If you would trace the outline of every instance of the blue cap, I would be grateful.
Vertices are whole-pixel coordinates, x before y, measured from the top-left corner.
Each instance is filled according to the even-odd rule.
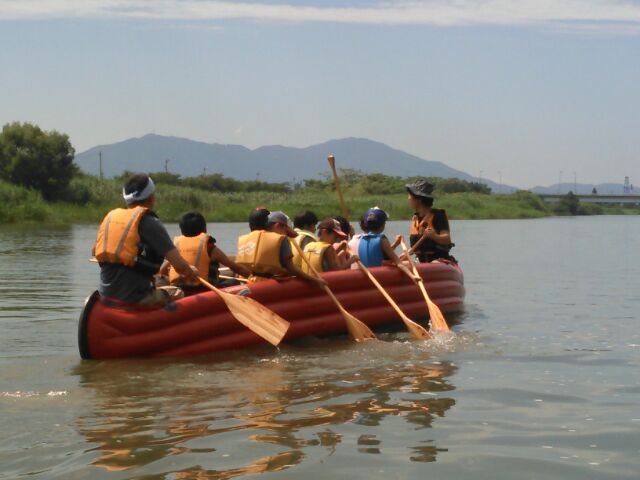
[[[371,230],[377,230],[383,228],[385,224],[388,219],[388,216],[386,212],[378,207],[374,207],[367,210],[363,216],[362,223],[364,228]]]
[[[386,222],[389,218],[387,213],[383,210],[378,207],[374,207],[367,210],[363,216],[363,221],[366,223],[372,221],[376,222],[381,224]]]

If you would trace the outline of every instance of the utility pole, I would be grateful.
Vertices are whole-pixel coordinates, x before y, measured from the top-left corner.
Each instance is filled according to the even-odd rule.
[[[169,173],[169,172],[168,166],[170,161],[169,159],[165,159],[165,173]]]
[[[577,174],[574,170],[573,174],[574,178],[574,194],[578,195],[577,188]]]
[[[557,193],[560,194],[561,192],[562,177],[563,171],[561,170],[559,171],[558,184]]]
[[[99,151],[99,176],[100,180],[103,180],[103,170],[102,155],[102,151]]]

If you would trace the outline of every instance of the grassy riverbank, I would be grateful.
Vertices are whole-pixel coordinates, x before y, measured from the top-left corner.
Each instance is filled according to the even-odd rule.
[[[250,210],[260,204],[274,210],[279,209],[292,215],[307,208],[315,211],[319,217],[334,215],[340,212],[337,196],[331,192],[302,189],[286,192],[253,192],[221,193],[181,186],[161,184],[158,188],[158,213],[164,221],[176,221],[186,211],[199,209],[211,222],[236,221],[245,221]],[[73,202],[45,202],[38,192],[0,181],[0,223],[40,222],[53,224],[98,223],[108,210],[121,204],[121,182],[116,180],[100,181],[93,177],[80,177],[72,181]],[[439,195],[437,206],[446,209],[452,219],[494,219],[537,218],[553,215],[557,213],[537,196],[527,192],[520,192],[509,195],[493,195],[465,192]],[[346,198],[353,217],[357,216],[375,204],[388,211],[393,219],[409,219],[412,213],[408,207],[405,193],[373,195],[347,189]],[[638,213],[637,209],[607,208],[583,204],[581,214],[613,214]]]

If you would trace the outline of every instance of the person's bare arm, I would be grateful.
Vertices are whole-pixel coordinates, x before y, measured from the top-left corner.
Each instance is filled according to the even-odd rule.
[[[245,267],[236,263],[236,262],[230,259],[220,248],[214,247],[211,257],[221,264],[228,267],[237,274],[246,278],[247,278],[251,275],[251,271]]]
[[[325,250],[324,255],[324,260],[326,260],[328,265],[328,271],[334,271],[343,269],[342,264],[337,257],[336,251],[331,247],[330,247]]]
[[[353,263],[356,263],[360,258],[356,255],[351,255],[347,258],[341,256],[337,254],[333,248],[325,250],[325,258],[328,262],[330,271],[341,270],[349,269]],[[342,253],[349,254],[348,250]]]
[[[170,263],[166,260],[165,260],[160,268],[159,273],[159,275],[167,276],[169,273]]]
[[[196,281],[199,275],[198,269],[194,266],[189,265],[189,263],[184,259],[175,247],[166,254],[166,259],[175,269],[175,270],[187,280]]]
[[[382,249],[384,254],[387,259],[387,261],[391,263],[396,265],[400,264],[400,260],[393,249],[388,239],[384,237],[381,242]]]
[[[436,233],[432,228],[428,228],[423,236],[423,238],[432,240],[437,243],[441,245],[451,245],[451,239],[450,232],[445,230],[441,231],[440,233]]]

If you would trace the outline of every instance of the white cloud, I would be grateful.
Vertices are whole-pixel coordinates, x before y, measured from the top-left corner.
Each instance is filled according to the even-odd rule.
[[[326,22],[360,24],[401,25],[406,24],[444,26],[495,25],[564,26],[570,29],[601,30],[624,33],[635,32],[640,25],[640,5],[632,0],[410,0],[374,1],[367,5],[337,6],[324,6],[320,1],[314,5],[297,5],[285,3],[281,0],[269,3],[250,3],[208,0],[0,0],[0,20],[46,19],[61,18],[122,18],[156,20],[204,21],[241,20],[296,22]]]

